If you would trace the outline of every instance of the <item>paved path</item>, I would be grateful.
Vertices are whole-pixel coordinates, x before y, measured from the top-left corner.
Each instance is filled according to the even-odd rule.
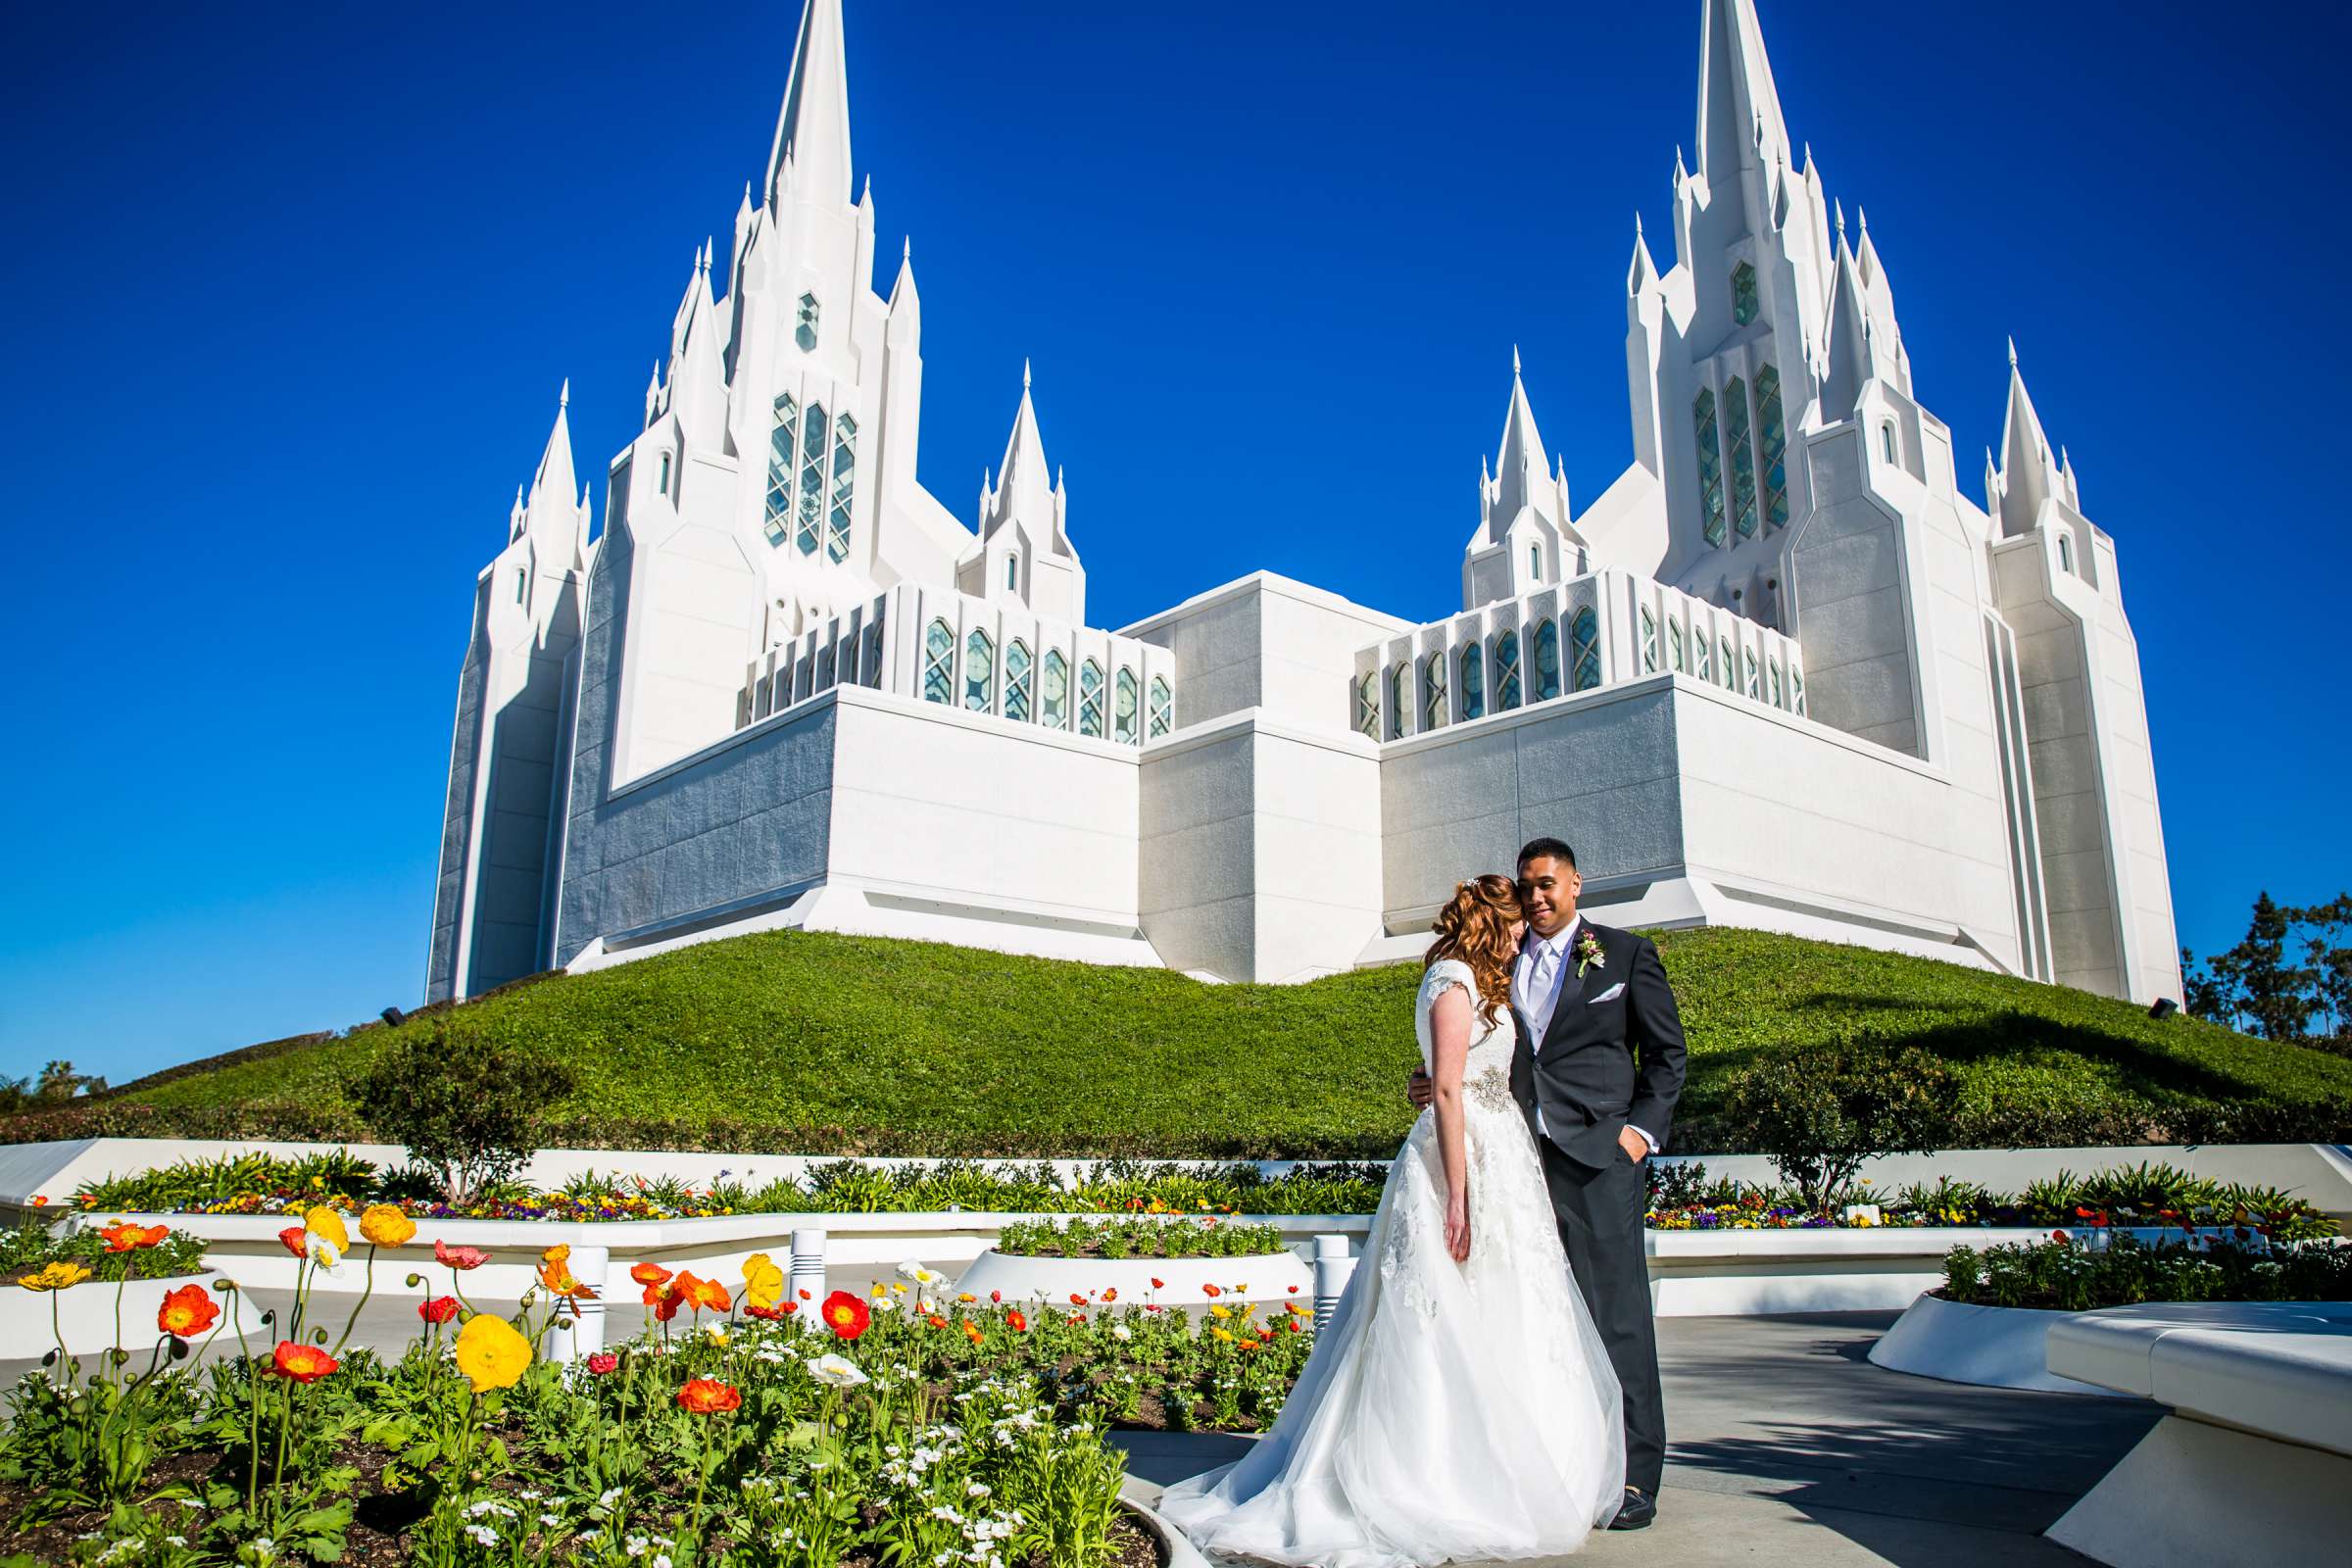
[[[1892,1313],[1759,1318],[1677,1318],[1658,1323],[1672,1450],[1659,1522],[1647,1531],[1600,1536],[1575,1563],[1714,1568],[1730,1564],[1918,1568],[2040,1568],[2085,1561],[2038,1537],[2158,1419],[2158,1407],[2136,1401],[1974,1389],[1884,1371],[1863,1358]],[[1165,1434],[1128,1434],[1132,1472],[1152,1489],[1234,1457],[1249,1440]],[[414,1299],[399,1294],[369,1301],[355,1337],[362,1343],[401,1345],[416,1333]],[[36,1362],[0,1359],[0,1388]],[[262,1305],[283,1304],[279,1294],[255,1292]],[[343,1313],[330,1308],[326,1319],[338,1334]]]
[[[1671,1454],[1659,1520],[1650,1530],[1599,1536],[1574,1564],[1801,1565],[1805,1568],[1973,1568],[1989,1563],[2028,1568],[2086,1561],[2038,1536],[2152,1426],[2161,1412],[2139,1401],[1974,1389],[1884,1371],[1863,1358],[1892,1313],[1797,1317],[1663,1319],[1659,1324]],[[1140,1434],[1129,1442],[1133,1472],[1155,1487],[1233,1456],[1247,1441]]]

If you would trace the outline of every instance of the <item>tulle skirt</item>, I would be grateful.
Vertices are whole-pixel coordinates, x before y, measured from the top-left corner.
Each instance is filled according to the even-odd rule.
[[[1623,1499],[1624,1446],[1619,1386],[1563,1252],[1533,1139],[1516,1108],[1480,1108],[1473,1100],[1467,1113],[1473,1246],[1468,1263],[1456,1264],[1445,1249],[1443,1172],[1432,1115],[1425,1112],[1393,1164],[1362,1257],[1275,1426],[1241,1461],[1171,1486],[1157,1509],[1212,1555],[1320,1568],[1428,1568],[1444,1562],[1564,1555],[1612,1518]]]

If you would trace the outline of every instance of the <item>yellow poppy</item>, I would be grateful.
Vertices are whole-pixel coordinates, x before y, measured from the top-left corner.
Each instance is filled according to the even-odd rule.
[[[467,1378],[476,1394],[513,1387],[533,1358],[530,1344],[505,1319],[489,1313],[475,1313],[461,1330],[455,1345],[455,1358],[460,1372]]]
[[[310,1208],[304,1215],[304,1228],[312,1235],[330,1243],[338,1254],[348,1251],[350,1245],[348,1230],[339,1212],[330,1206],[320,1203]]]
[[[18,1283],[26,1290],[38,1293],[68,1289],[90,1277],[91,1270],[77,1263],[60,1260],[50,1262],[36,1273],[20,1279]]]
[[[363,1238],[377,1246],[396,1247],[403,1245],[413,1238],[416,1231],[416,1223],[399,1208],[388,1204],[377,1204],[368,1208],[361,1216],[360,1229]]]

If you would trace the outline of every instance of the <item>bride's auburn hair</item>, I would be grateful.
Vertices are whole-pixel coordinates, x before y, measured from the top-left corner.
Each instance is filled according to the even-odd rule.
[[[1489,873],[1458,884],[1453,896],[1432,922],[1437,937],[1425,954],[1424,968],[1450,957],[1471,968],[1480,996],[1480,1010],[1483,1021],[1492,1027],[1509,998],[1511,969],[1517,955],[1510,928],[1523,917],[1516,885],[1509,877]]]

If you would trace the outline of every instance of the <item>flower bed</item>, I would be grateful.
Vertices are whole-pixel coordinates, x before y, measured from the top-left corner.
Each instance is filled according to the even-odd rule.
[[[1281,1229],[1273,1225],[1222,1220],[1215,1216],[1179,1216],[1166,1219],[1051,1220],[1005,1224],[1000,1231],[994,1249],[1005,1255],[1054,1258],[1148,1259],[1265,1256],[1284,1250]]]
[[[2130,1235],[2097,1238],[2098,1246],[2061,1231],[2045,1241],[1984,1249],[1954,1248],[1946,1257],[1943,1297],[1967,1304],[2077,1312],[2153,1301],[2240,1301],[2343,1300],[2352,1298],[2352,1244],[2338,1241],[2266,1245],[2248,1232],[2245,1246],[2228,1242],[2145,1244]]]
[[[1052,1307],[951,1297],[926,1270],[870,1298],[787,1294],[780,1267],[757,1256],[734,1285],[645,1265],[609,1293],[638,1292],[647,1331],[627,1344],[559,1367],[540,1354],[549,1327],[585,1293],[560,1247],[541,1258],[540,1287],[513,1320],[465,1307],[473,1260],[446,1246],[430,1261],[384,1210],[362,1224],[369,1262],[418,1279],[419,1334],[396,1358],[354,1348],[299,1305],[266,1337],[234,1292],[158,1327],[165,1344],[235,1342],[236,1353],[208,1365],[158,1355],[150,1373],[24,1379],[0,1441],[0,1517],[16,1521],[0,1548],[46,1560],[264,1565],[302,1557],[440,1564],[847,1565],[967,1563],[992,1568],[1142,1568],[1154,1547],[1116,1502],[1125,1458],[1104,1437],[1115,1425],[1254,1432],[1271,1423],[1313,1340],[1304,1307],[1267,1313],[1216,1303],[1200,1319],[1148,1302],[1088,1300]],[[307,1271],[344,1264],[342,1216],[320,1204],[289,1231]]]
[[[88,1226],[63,1234],[31,1220],[12,1232],[0,1232],[0,1288],[76,1268],[104,1283],[190,1275],[201,1271],[205,1243],[199,1238],[164,1227]]]

